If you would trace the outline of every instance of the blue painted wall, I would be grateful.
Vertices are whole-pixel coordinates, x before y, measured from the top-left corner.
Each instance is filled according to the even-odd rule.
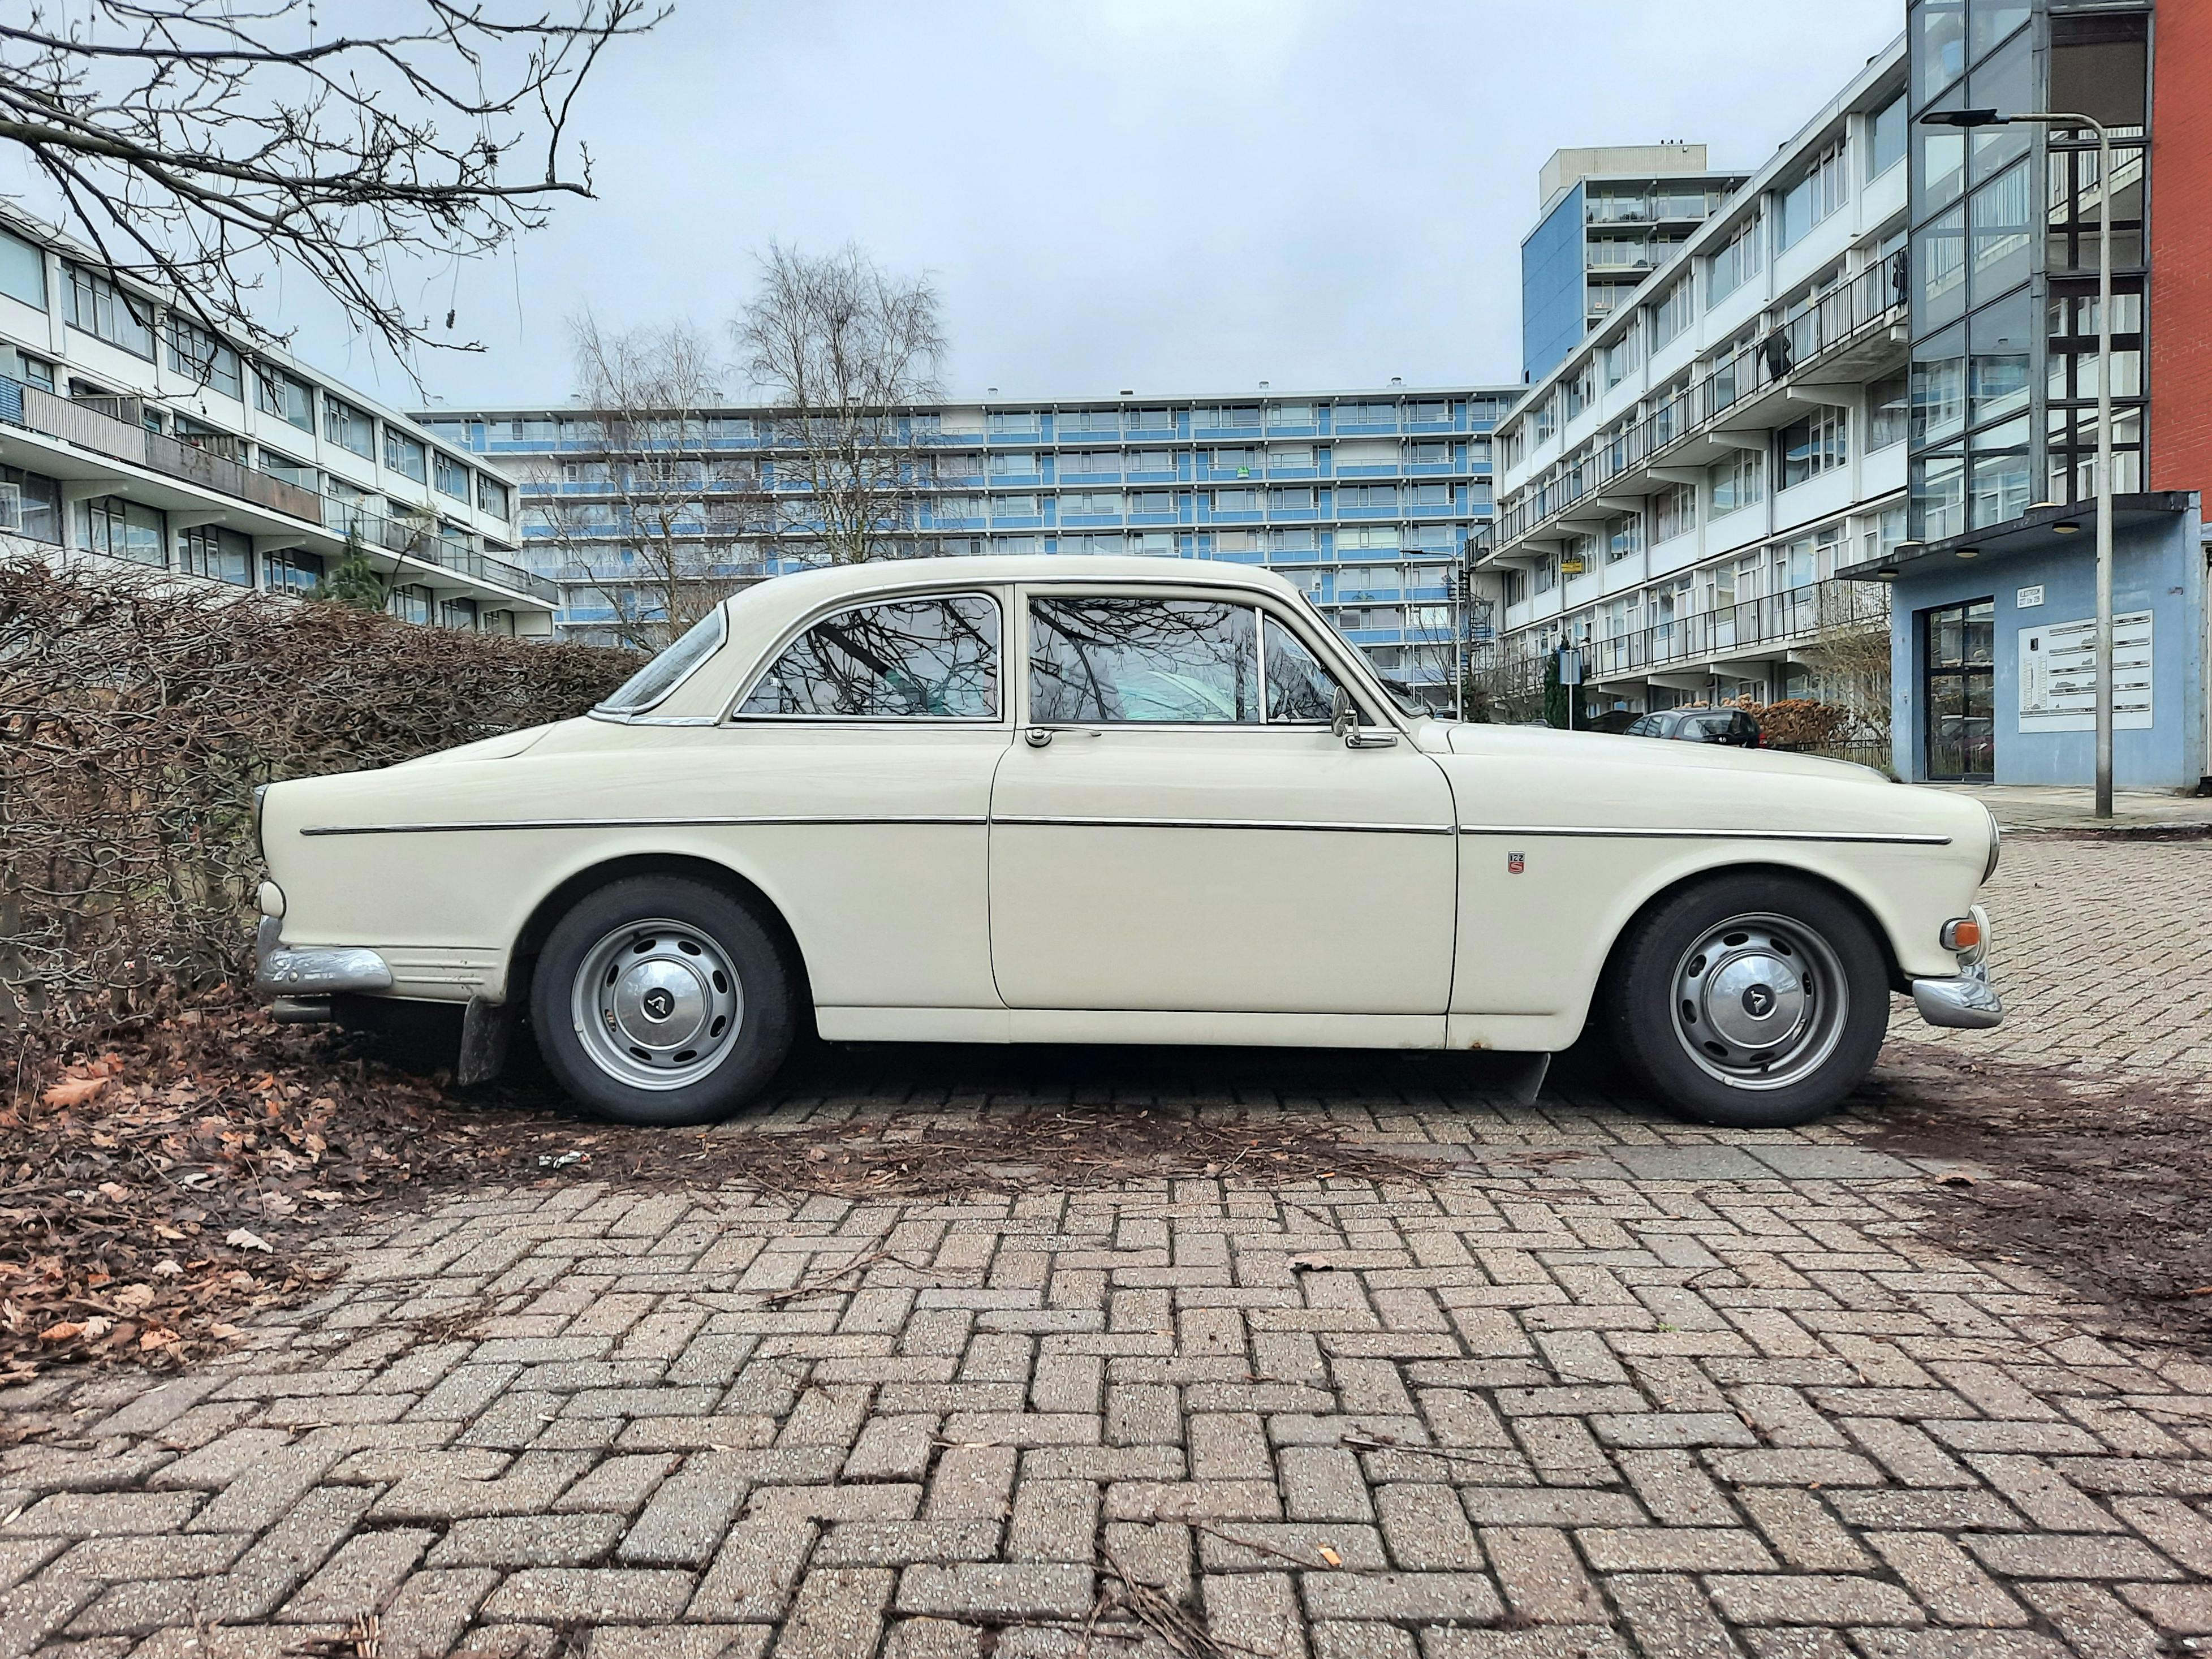
[[[1523,376],[1530,383],[1541,379],[1561,362],[1585,333],[1585,238],[1583,187],[1575,185],[1522,243]]]
[[[2088,786],[2094,781],[2094,740],[2092,731],[2022,732],[2019,726],[2019,630],[2095,614],[2094,541],[2084,533],[2049,551],[1952,562],[1951,568],[1925,574],[1908,574],[1892,585],[1893,739],[1900,774],[1914,781],[1926,778],[1926,738],[1921,692],[1925,656],[1923,611],[1984,597],[1995,599],[1995,780],[1997,783]],[[2206,774],[2205,559],[2198,511],[2193,510],[2115,532],[2113,608],[2117,615],[2148,610],[2153,613],[2153,726],[2146,730],[2118,729],[2114,735],[2114,783],[2124,789],[2193,787]],[[2044,605],[2023,611],[2014,603],[2018,589],[2037,584],[2046,591]]]

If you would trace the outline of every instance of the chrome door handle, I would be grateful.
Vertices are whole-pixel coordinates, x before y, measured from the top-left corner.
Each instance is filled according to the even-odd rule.
[[[1024,741],[1032,749],[1043,749],[1050,744],[1054,734],[1051,729],[1034,726],[1024,729]]]

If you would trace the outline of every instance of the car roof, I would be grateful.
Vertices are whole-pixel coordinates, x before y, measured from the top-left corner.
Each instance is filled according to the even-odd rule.
[[[1217,561],[1156,556],[1036,554],[915,558],[832,566],[792,573],[750,586],[726,602],[733,610],[773,602],[791,611],[810,611],[847,596],[859,597],[915,586],[942,587],[947,585],[1086,581],[1223,585],[1288,595],[1298,592],[1293,585],[1266,568]]]

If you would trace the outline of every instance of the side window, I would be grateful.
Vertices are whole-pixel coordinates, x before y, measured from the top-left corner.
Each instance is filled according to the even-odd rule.
[[[1656,714],[1646,714],[1637,718],[1625,728],[1626,734],[1632,735],[1651,736],[1658,734],[1662,723]]]
[[[1045,722],[1256,723],[1259,719],[1256,616],[1250,607],[1203,600],[1100,596],[1032,599],[1030,609],[1030,717]]]
[[[996,719],[999,710],[999,606],[986,595],[963,594],[862,606],[817,623],[787,649],[753,687],[738,710],[739,714],[876,718]]]
[[[1263,616],[1261,622],[1267,720],[1270,723],[1327,723],[1332,718],[1336,681],[1323,670],[1300,640],[1276,621]]]

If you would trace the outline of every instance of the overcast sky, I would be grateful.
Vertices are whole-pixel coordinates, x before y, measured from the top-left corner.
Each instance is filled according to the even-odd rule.
[[[570,387],[563,320],[585,305],[617,327],[684,317],[720,330],[750,289],[755,253],[773,238],[817,250],[854,240],[887,265],[938,283],[952,349],[945,379],[954,394],[1080,395],[1304,389],[1519,379],[1518,243],[1534,221],[1537,168],[1556,147],[1683,139],[1707,143],[1714,166],[1753,169],[1902,27],[1902,0],[680,0],[673,18],[602,61],[579,115],[593,151],[598,200],[568,203],[510,256],[430,283],[424,311],[459,305],[459,328],[488,343],[482,356],[431,354],[422,365],[429,392],[447,406],[562,401]],[[404,404],[417,401],[404,375],[305,313],[301,355]]]

